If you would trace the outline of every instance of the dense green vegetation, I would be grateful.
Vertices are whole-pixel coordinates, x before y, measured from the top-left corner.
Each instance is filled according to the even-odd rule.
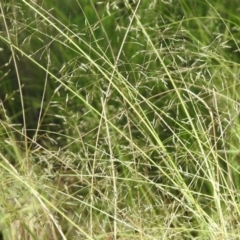
[[[240,99],[239,95],[240,57],[239,41],[240,37],[240,16],[237,1],[172,0],[161,1],[149,0],[111,0],[107,1],[87,0],[49,1],[6,0],[0,2],[0,203],[0,231],[4,240],[21,239],[144,239],[239,239],[240,210],[239,199],[240,182],[239,167],[240,120],[239,115]]]

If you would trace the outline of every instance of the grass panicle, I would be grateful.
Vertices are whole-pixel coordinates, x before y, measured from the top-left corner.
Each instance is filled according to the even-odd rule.
[[[61,239],[143,239],[238,239],[240,219],[239,190],[239,141],[240,137],[239,108],[239,16],[236,1],[193,1],[187,0],[175,1],[133,0],[105,1],[90,0],[61,2],[23,0],[17,3],[10,0],[0,3],[0,100],[0,238],[5,240],[18,239],[24,240]]]

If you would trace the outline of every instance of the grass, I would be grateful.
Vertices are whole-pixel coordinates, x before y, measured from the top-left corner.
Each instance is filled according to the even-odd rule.
[[[238,42],[239,18],[234,4],[226,10],[221,0],[214,3],[182,0],[177,3],[149,1],[113,1],[109,3],[94,1],[73,1],[65,6],[51,5],[51,1],[22,1],[18,4],[11,2],[1,3],[0,46],[2,57],[0,63],[1,76],[0,137],[0,190],[0,227],[3,239],[145,239],[238,239],[240,218],[239,195],[239,102],[238,87],[239,69]]]

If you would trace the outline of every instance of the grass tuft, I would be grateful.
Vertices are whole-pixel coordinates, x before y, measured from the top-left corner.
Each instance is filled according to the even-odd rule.
[[[239,194],[239,141],[240,137],[239,112],[239,14],[234,4],[218,0],[213,3],[206,1],[130,1],[67,1],[64,6],[58,2],[21,0],[17,5],[13,0],[0,4],[1,13],[0,32],[0,144],[0,238],[5,240],[24,239],[100,239],[104,240],[117,239],[238,239],[240,219]]]

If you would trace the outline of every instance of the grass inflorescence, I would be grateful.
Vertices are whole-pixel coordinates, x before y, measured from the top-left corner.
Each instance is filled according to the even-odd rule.
[[[59,2],[22,0],[18,3],[10,0],[0,4],[0,88],[0,160],[0,224],[1,236],[4,240],[19,239],[145,239],[238,239],[240,219],[239,192],[239,141],[240,137],[239,108],[239,19],[236,4],[218,0],[214,4],[207,1],[172,1],[136,0],[104,1],[91,0]]]

